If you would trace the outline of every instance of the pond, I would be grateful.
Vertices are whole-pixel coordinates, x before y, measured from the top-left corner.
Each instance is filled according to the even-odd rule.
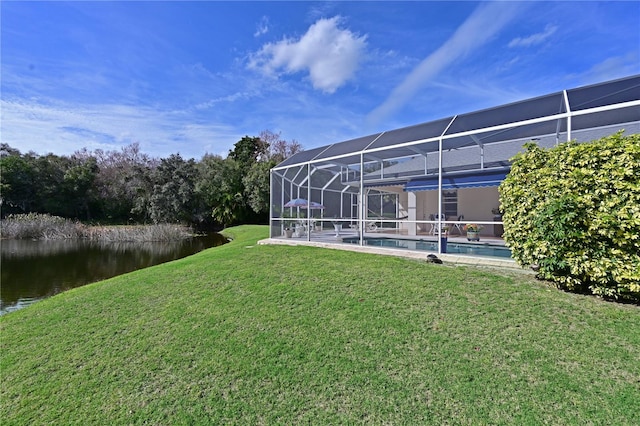
[[[1,260],[0,269],[1,278],[0,305],[0,315],[23,307],[66,290],[119,275],[136,270],[192,255],[205,249],[223,244],[227,241],[221,234],[215,234],[172,242],[100,242],[81,240],[63,240],[43,241],[21,240],[1,240],[0,245]]]

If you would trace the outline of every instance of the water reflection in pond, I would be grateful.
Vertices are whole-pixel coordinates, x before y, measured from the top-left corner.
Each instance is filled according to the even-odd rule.
[[[95,242],[80,240],[35,241],[27,240],[4,240],[0,241],[1,267],[0,315],[18,309],[34,302],[66,290],[150,266],[185,257],[211,247],[217,246],[227,242],[221,234],[209,234],[211,235],[172,242]]]

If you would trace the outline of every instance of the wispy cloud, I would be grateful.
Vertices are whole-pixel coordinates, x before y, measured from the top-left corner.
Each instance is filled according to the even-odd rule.
[[[129,106],[113,104],[87,105],[72,105],[59,102],[47,103],[21,99],[3,99],[1,103],[2,113],[2,140],[12,146],[19,146],[22,151],[33,151],[40,154],[51,152],[68,155],[83,147],[92,150],[98,149],[112,150],[133,142],[139,142],[142,148],[153,146],[153,151],[164,157],[179,151],[183,156],[198,158],[205,152],[220,154],[226,154],[233,144],[241,135],[229,126],[212,124],[185,116],[184,111],[164,111],[142,106]]]
[[[456,108],[455,113],[466,112],[472,110],[469,108],[482,108],[506,103],[513,102],[535,96],[538,93],[531,93],[527,92],[527,88],[519,86],[515,88],[505,85],[503,81],[498,82],[491,76],[484,76],[478,75],[476,76],[460,79],[439,81],[433,84],[434,88],[438,90],[453,99],[459,99],[464,96],[470,105],[460,106],[457,102],[453,102]],[[479,100],[481,104],[473,106],[474,100]]]
[[[497,2],[499,3],[482,3],[471,15],[455,32],[448,40],[419,64],[392,92],[384,102],[369,114],[368,119],[371,124],[375,124],[387,117],[407,103],[429,80],[435,77],[455,61],[464,57],[472,51],[479,48],[487,42],[513,19],[519,8],[517,3]]]
[[[590,69],[579,75],[570,75],[571,78],[578,78],[584,84],[589,84],[618,78],[639,73],[640,71],[640,57],[638,51],[632,51],[624,55],[610,57],[594,65]]]
[[[256,31],[254,33],[254,37],[258,37],[268,33],[269,29],[269,19],[267,16],[263,16],[260,21],[257,25],[256,27]]]
[[[255,96],[255,94],[249,92],[243,91],[245,92],[237,92],[224,96],[208,100],[204,102],[198,104],[193,107],[197,110],[204,110],[209,109],[217,105],[231,103],[241,100],[248,100]]]
[[[279,42],[266,44],[256,53],[251,58],[249,67],[273,75],[282,70],[286,73],[295,73],[303,71],[308,71],[310,79],[314,88],[329,93],[333,93],[354,76],[364,52],[366,45],[366,36],[358,36],[346,29],[339,28],[341,17],[334,17],[330,19],[321,19],[314,23],[303,36],[298,39],[284,39]]]
[[[517,47],[528,47],[542,43],[550,37],[556,32],[558,27],[554,25],[548,24],[542,32],[536,33],[526,37],[518,37],[513,39],[509,42],[508,47],[512,48]]]

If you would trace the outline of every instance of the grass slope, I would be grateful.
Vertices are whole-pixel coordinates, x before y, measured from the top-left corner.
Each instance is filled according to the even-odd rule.
[[[557,291],[525,276],[438,265],[404,259],[308,247],[256,246],[256,241],[267,236],[267,227],[243,226],[229,230],[234,242],[189,257],[70,291],[1,317],[1,424],[243,424],[637,424],[640,395],[640,308]]]

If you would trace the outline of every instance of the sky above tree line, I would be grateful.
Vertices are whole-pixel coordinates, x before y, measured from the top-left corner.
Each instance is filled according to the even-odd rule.
[[[240,2],[135,2],[30,2],[4,1],[0,3],[1,33],[1,139],[19,151],[68,155],[81,148],[115,150],[135,142],[143,152],[159,158],[178,153],[187,158],[200,158],[206,153],[225,156],[244,135],[257,136],[265,129],[281,133],[282,139],[298,141],[306,149],[554,92],[640,73],[640,1],[497,2]]]

